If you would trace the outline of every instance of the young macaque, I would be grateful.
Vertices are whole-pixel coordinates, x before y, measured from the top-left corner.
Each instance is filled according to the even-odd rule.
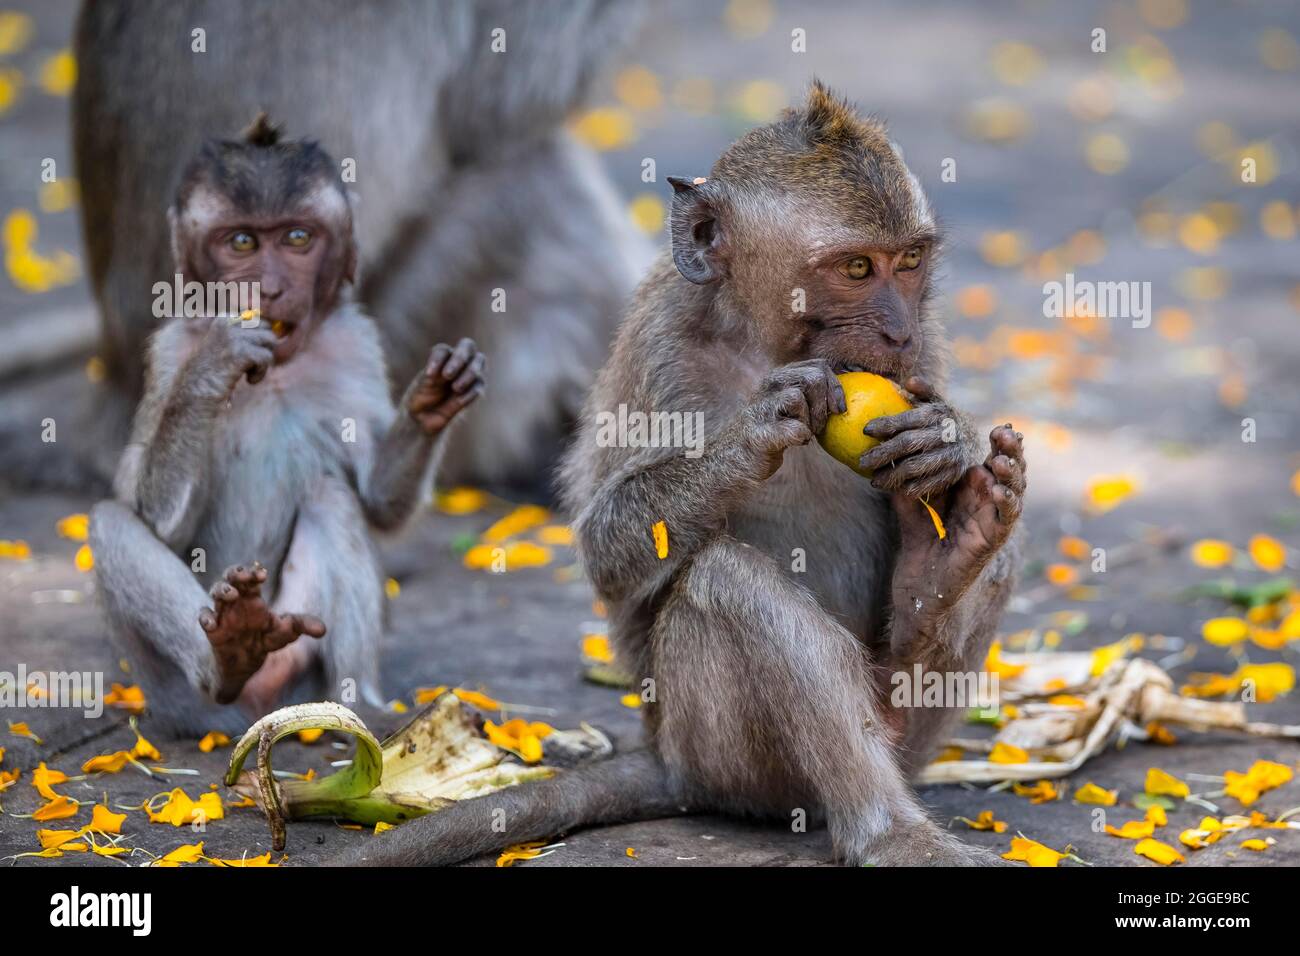
[[[278,704],[309,698],[380,704],[377,654],[383,623],[383,578],[371,532],[397,529],[429,491],[449,423],[482,393],[484,358],[470,339],[435,346],[394,410],[376,326],[349,301],[357,260],[349,202],[331,158],[312,141],[283,141],[262,115],[239,141],[209,141],[186,168],[169,214],[176,267],[188,283],[259,283],[261,308],[234,315],[172,317],[151,337],[146,390],[115,480],[115,498],[94,507],[90,528],[95,567],[112,635],[145,690],[151,714],[173,733],[236,732]]]
[[[642,690],[647,749],[478,799],[461,802],[349,851],[348,863],[445,863],[506,844],[551,837],[578,826],[698,810],[827,824],[837,859],[850,864],[964,864],[998,861],[930,820],[907,781],[926,762],[961,703],[911,708],[890,706],[891,674],[979,672],[1011,589],[1019,557],[1014,535],[1026,482],[1020,435],[1009,425],[995,427],[987,441],[944,400],[946,333],[928,309],[939,235],[928,201],[884,129],[814,83],[806,104],[735,142],[704,179],[673,179],[672,248],[643,283],[590,397],[562,478],[589,576],[607,606],[618,658]],[[904,385],[915,407],[864,426],[880,443],[861,457],[869,479],[837,462],[813,440],[846,404],[837,372],[870,371]],[[600,441],[598,414],[624,406],[644,413],[703,413],[704,450]],[[947,529],[941,540],[921,498],[935,507]]]

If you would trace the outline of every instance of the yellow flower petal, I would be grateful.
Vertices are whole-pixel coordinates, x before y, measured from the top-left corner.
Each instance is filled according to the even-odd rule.
[[[39,822],[66,818],[76,815],[79,809],[79,804],[62,795],[57,795],[54,799],[36,810],[33,814],[33,819]]]
[[[85,762],[82,767],[82,773],[118,773],[132,760],[130,752],[124,751],[119,751],[114,753],[93,757]]]
[[[82,572],[87,572],[93,569],[94,563],[93,552],[88,544],[82,544],[78,549],[74,558],[74,563],[77,569]]]
[[[990,647],[984,666],[985,671],[996,675],[1001,679],[1009,679],[1020,675],[1026,668],[1028,664],[1014,664],[1001,660],[1001,641],[994,641]]]
[[[1191,559],[1196,565],[1206,568],[1218,568],[1230,563],[1234,556],[1235,550],[1231,544],[1225,541],[1213,539],[1203,539],[1193,544],[1190,553]]]
[[[108,807],[102,804],[97,804],[93,809],[91,822],[87,828],[107,834],[120,834],[122,825],[126,819],[126,814],[113,813]]]
[[[550,513],[547,509],[537,505],[522,505],[497,521],[482,534],[483,543],[491,544],[498,543],[549,521]]]
[[[1060,795],[1052,780],[1039,780],[1036,784],[1030,785],[1018,783],[1013,783],[1013,792],[1018,796],[1026,797],[1030,799],[1031,804],[1039,804],[1059,799]]]
[[[56,527],[57,533],[66,538],[76,541],[83,542],[88,539],[89,521],[88,514],[80,513],[66,516],[58,521]]]
[[[1167,825],[1167,815],[1165,809],[1158,804],[1153,804],[1148,807],[1146,814],[1145,819],[1157,827],[1162,827]]]
[[[1107,790],[1093,783],[1089,782],[1074,793],[1074,800],[1080,803],[1107,806],[1114,806],[1117,801],[1118,790]]]
[[[1190,789],[1186,783],[1158,768],[1149,768],[1147,774],[1144,788],[1146,793],[1153,795],[1162,795],[1186,799],[1190,794]]]
[[[973,830],[982,831],[992,831],[998,833],[1005,832],[1008,826],[1007,822],[995,820],[993,810],[986,810],[981,812],[976,820],[971,820],[962,816],[957,818]]]
[[[652,527],[652,537],[657,556],[661,560],[666,559],[669,553],[668,532],[665,522],[661,520],[655,523]]]
[[[1017,764],[1029,762],[1030,758],[1028,752],[1019,747],[999,741],[994,746],[988,758],[989,762],[1003,764]]]
[[[518,844],[505,849],[497,859],[496,867],[508,867],[517,862],[535,859],[542,855],[542,851],[546,844],[542,841]]]
[[[1173,847],[1163,842],[1148,838],[1140,841],[1134,848],[1134,852],[1162,865],[1168,865],[1185,862],[1185,858]]]
[[[1229,646],[1246,640],[1249,635],[1248,623],[1243,619],[1230,617],[1219,617],[1207,620],[1202,626],[1202,636],[1209,643],[1216,646]]]
[[[83,830],[62,830],[40,829],[37,832],[37,838],[43,849],[57,848],[82,835]]]
[[[1257,760],[1244,774],[1229,770],[1225,774],[1225,791],[1228,795],[1236,798],[1246,806],[1253,804],[1262,793],[1280,786],[1290,781],[1294,775],[1289,766],[1265,760]]]
[[[1278,572],[1285,566],[1286,558],[1286,550],[1282,543],[1268,535],[1258,534],[1251,538],[1248,544],[1248,549],[1252,559],[1262,570],[1272,573]]]
[[[947,532],[943,522],[937,511],[925,500],[921,498],[921,503],[926,509],[931,519],[936,531],[937,536],[941,541],[947,538]]]
[[[1092,551],[1089,542],[1081,538],[1073,536],[1064,536],[1058,540],[1058,550],[1064,557],[1076,561],[1082,561],[1087,559]]]
[[[584,657],[602,663],[613,663],[614,656],[607,634],[586,634],[582,640],[582,653]]]
[[[205,735],[198,743],[198,748],[201,752],[208,753],[218,747],[224,747],[230,743],[230,739],[226,734],[216,731],[212,731]]]
[[[280,864],[271,862],[271,855],[269,851],[258,856],[240,858],[236,859],[225,859],[202,857],[205,861],[214,866],[236,868],[257,868],[276,867]],[[388,826],[381,823],[376,826]]]
[[[466,487],[458,487],[436,494],[435,503],[436,508],[446,514],[453,515],[462,515],[474,513],[486,506],[490,499],[485,493],[477,489]]]
[[[201,842],[196,844],[182,845],[169,852],[159,861],[154,865],[169,865],[174,866],[184,863],[191,863],[199,861],[202,857],[204,844]]]
[[[1001,855],[1005,860],[1026,862],[1030,867],[1057,867],[1060,861],[1065,855],[1041,844],[1023,837],[1012,837],[1010,851]]]
[[[1097,513],[1103,513],[1112,510],[1137,491],[1138,487],[1136,479],[1128,475],[1103,475],[1091,479],[1085,489],[1085,504],[1088,509]]]
[[[1127,821],[1118,829],[1110,825],[1105,826],[1105,832],[1113,836],[1126,839],[1144,839],[1150,837],[1154,831],[1155,823],[1146,819],[1138,821]]]

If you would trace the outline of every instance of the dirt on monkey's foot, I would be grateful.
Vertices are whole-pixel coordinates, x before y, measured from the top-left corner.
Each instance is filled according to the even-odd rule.
[[[927,510],[917,501],[896,496],[895,502],[902,539],[899,560],[894,572],[893,599],[897,612],[923,632],[958,599],[975,580],[995,553],[1005,544],[1019,518],[1026,484],[1021,435],[1009,424],[996,427],[990,434],[990,451],[984,463],[969,467],[959,482],[939,501],[929,502],[939,512],[946,529],[946,537],[941,540]]]
[[[199,623],[211,643],[218,673],[217,702],[224,704],[233,702],[249,679],[256,673],[271,653],[290,644],[303,634],[319,638],[327,632],[324,623],[314,616],[298,614],[278,614],[272,611],[262,597],[260,589],[267,579],[267,570],[255,561],[251,566],[230,567],[210,591],[214,609],[203,609],[199,615]]]

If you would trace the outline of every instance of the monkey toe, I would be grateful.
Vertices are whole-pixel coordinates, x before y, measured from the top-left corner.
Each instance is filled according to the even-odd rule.
[[[219,609],[222,605],[235,601],[240,595],[239,591],[233,586],[225,580],[220,580],[213,585],[209,593],[215,605]]]
[[[237,591],[241,597],[257,597],[260,593],[260,587],[267,579],[267,570],[255,561],[251,566],[238,565],[228,569],[224,575],[225,581]]]
[[[1023,435],[1015,431],[1010,423],[993,428],[990,434],[990,459],[998,455],[1003,455],[1023,465]]]
[[[1006,455],[997,455],[989,462],[988,466],[1000,484],[1017,494],[1023,493],[1025,485],[1023,470],[1016,460]]]

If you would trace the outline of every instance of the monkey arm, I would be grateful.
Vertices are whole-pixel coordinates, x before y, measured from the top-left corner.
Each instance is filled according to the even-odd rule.
[[[131,440],[124,452],[114,484],[116,497],[138,514],[162,541],[174,550],[186,545],[196,528],[207,501],[213,427],[223,399],[221,385],[201,362],[191,360],[178,370],[164,366],[151,376],[147,391],[136,414]]]
[[[726,431],[706,444],[700,458],[687,458],[683,452],[644,466],[625,467],[607,478],[580,513],[575,523],[590,578],[597,592],[606,599],[649,598],[662,589],[687,562],[725,526],[727,515],[737,502],[762,484],[750,453]],[[667,556],[659,558],[651,528],[663,521],[667,531]]]
[[[396,414],[376,446],[368,472],[360,476],[359,494],[363,510],[371,525],[383,531],[394,530],[404,523],[430,486],[445,444],[446,429],[432,436],[424,431],[411,415],[405,412],[411,396],[419,383],[419,377],[408,388]]]

